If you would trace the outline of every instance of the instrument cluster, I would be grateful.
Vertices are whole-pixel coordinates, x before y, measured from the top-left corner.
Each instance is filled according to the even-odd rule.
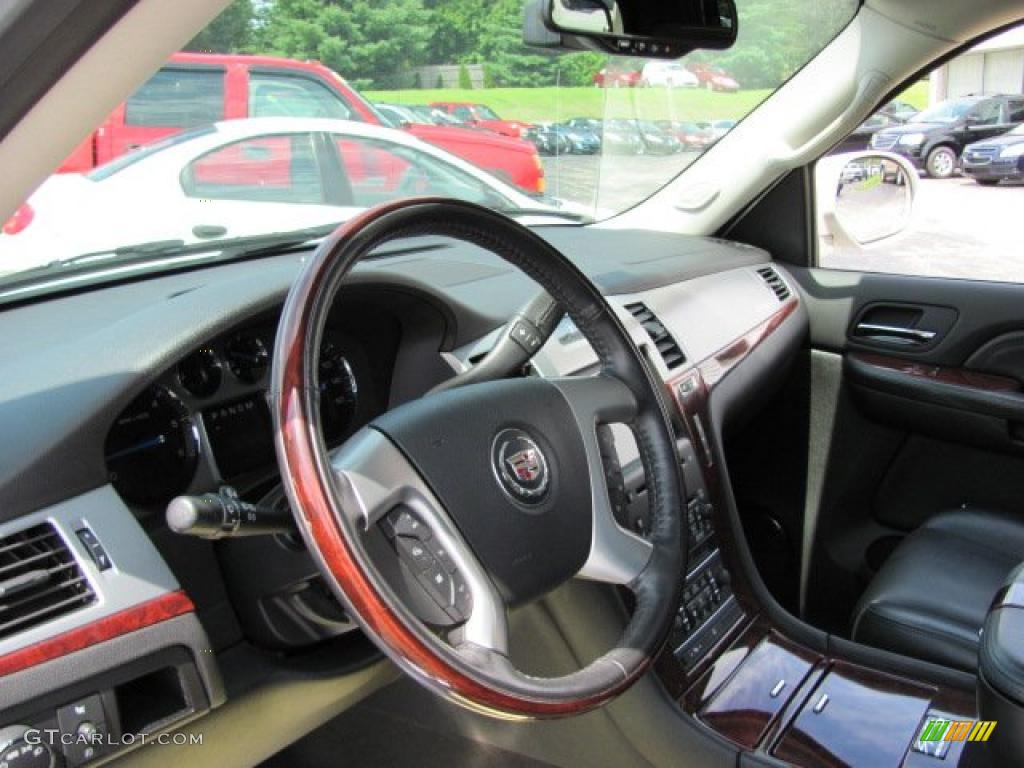
[[[105,460],[110,481],[125,501],[143,507],[164,505],[174,496],[188,491],[200,478],[208,484],[228,483],[244,487],[277,472],[272,420],[267,398],[276,322],[272,320],[231,332],[192,352],[140,394],[119,415],[109,431],[105,445]],[[340,329],[326,328],[319,354],[318,379],[322,431],[328,447],[338,443],[375,415],[372,401],[361,409],[362,381],[372,384],[368,359],[358,344]]]

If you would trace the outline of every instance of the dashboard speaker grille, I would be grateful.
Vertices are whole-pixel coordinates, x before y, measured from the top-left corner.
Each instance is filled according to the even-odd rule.
[[[679,345],[653,312],[644,304],[640,302],[624,305],[627,310],[640,322],[651,339],[662,358],[666,366],[670,371],[686,363],[686,357]]]
[[[757,270],[757,272],[769,287],[776,295],[780,302],[784,302],[790,298],[791,294],[789,287],[773,267],[765,267]]]
[[[0,539],[0,639],[52,620],[95,602],[97,598],[73,554],[54,526],[49,523],[43,523]]]

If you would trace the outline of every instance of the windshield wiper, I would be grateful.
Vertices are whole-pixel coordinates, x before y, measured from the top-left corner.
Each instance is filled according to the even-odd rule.
[[[216,252],[220,254],[215,261],[220,262],[271,255],[326,236],[336,229],[336,223],[285,232],[237,237],[186,244],[181,240],[174,239],[150,241],[68,257],[16,272],[0,278],[0,299],[14,291],[42,281],[80,275],[106,268],[132,267],[159,260],[193,256]]]
[[[242,252],[248,254],[254,249],[278,247],[301,244],[330,234],[339,224],[334,223],[292,231],[203,241],[187,244],[182,239],[155,240],[87,253],[51,262],[35,269],[52,269],[85,263],[112,260],[122,263],[124,259],[163,257],[198,254],[217,251],[231,251],[234,256]]]

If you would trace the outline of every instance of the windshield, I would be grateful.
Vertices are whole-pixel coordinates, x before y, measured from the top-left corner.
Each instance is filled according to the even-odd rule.
[[[951,123],[963,118],[976,104],[976,100],[949,100],[921,112],[913,118],[915,122],[947,123]]]
[[[583,224],[612,217],[646,200],[682,173],[835,37],[857,10],[858,0],[737,0],[740,22],[738,43],[727,51],[697,51],[674,62],[615,57],[588,51],[554,53],[526,48],[521,41],[524,0],[380,0],[372,3],[331,0],[234,0],[227,9],[136,89],[94,129],[3,226],[0,236],[0,287],[69,265],[108,267],[124,259],[166,261],[177,247],[211,255],[287,233],[310,233],[347,220],[371,205],[410,196],[437,194],[475,201],[532,223]]]

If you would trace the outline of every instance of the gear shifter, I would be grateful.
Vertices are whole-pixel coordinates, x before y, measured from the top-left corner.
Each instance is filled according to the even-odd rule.
[[[169,503],[166,512],[166,518],[169,528],[179,534],[213,540],[249,536],[295,533],[294,521],[289,510],[258,506],[241,500],[232,486],[222,486],[217,493],[210,493],[199,496],[178,496]]]

